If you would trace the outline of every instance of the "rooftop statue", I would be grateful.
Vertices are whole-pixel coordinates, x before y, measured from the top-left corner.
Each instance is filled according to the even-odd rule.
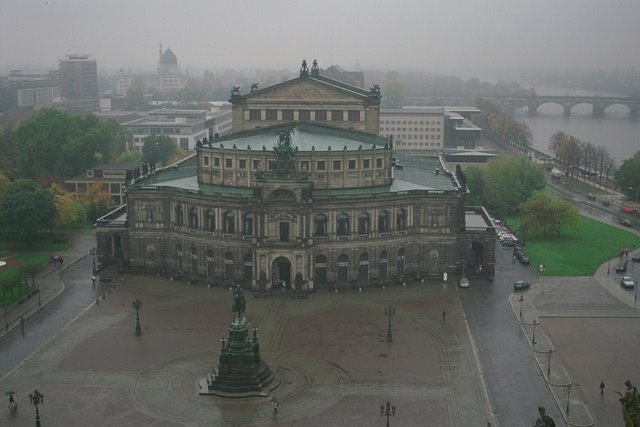
[[[273,159],[277,161],[288,161],[293,159],[295,155],[296,149],[292,143],[292,136],[295,130],[291,129],[286,129],[279,133],[278,137],[278,141],[274,147]]]
[[[308,75],[309,71],[306,60],[303,60],[301,65],[300,72],[300,76],[307,75]]]

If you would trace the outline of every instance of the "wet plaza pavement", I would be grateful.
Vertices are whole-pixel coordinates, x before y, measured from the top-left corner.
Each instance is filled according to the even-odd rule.
[[[405,286],[339,292],[319,291],[305,299],[291,299],[287,293],[277,293],[268,298],[254,299],[248,292],[246,318],[257,328],[262,352],[281,384],[273,393],[280,402],[278,416],[274,416],[268,398],[227,399],[198,395],[199,381],[217,362],[217,352],[231,318],[229,289],[191,285],[158,277],[127,276],[82,314],[0,381],[2,389],[17,391],[20,408],[15,419],[3,413],[3,420],[13,426],[33,425],[35,412],[28,402],[28,394],[37,388],[46,397],[40,412],[43,425],[64,426],[139,426],[190,425],[233,426],[271,425],[294,426],[362,426],[385,425],[379,407],[389,401],[397,408],[392,424],[448,426],[485,425],[493,420],[454,283],[409,283]],[[144,303],[140,315],[142,336],[135,336],[135,312],[130,303],[137,297]],[[391,303],[396,311],[392,319],[392,342],[387,341],[388,319],[383,310]],[[442,310],[447,312],[446,321],[442,321]]]

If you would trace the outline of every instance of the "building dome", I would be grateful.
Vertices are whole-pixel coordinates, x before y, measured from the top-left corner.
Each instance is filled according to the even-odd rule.
[[[175,54],[169,49],[168,49],[161,55],[159,63],[163,65],[172,66],[177,66],[177,58]]]

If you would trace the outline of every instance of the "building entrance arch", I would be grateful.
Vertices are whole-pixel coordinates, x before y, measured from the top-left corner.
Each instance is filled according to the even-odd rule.
[[[273,260],[272,265],[272,282],[274,287],[286,288],[290,288],[292,283],[292,273],[291,262],[288,258],[283,256],[279,256]]]

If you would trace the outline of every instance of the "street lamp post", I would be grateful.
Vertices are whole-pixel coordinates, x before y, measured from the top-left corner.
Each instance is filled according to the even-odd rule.
[[[627,187],[631,190],[635,190],[635,194],[634,201],[636,204],[638,201],[638,192],[640,189],[640,187],[636,187],[630,186],[631,187]]]
[[[570,406],[570,396],[572,384],[568,384],[567,389],[567,398],[566,411],[566,415],[569,416]]]
[[[135,335],[137,336],[141,335],[141,329],[139,319],[139,311],[142,307],[142,302],[137,298],[132,302],[132,306],[136,311],[136,320]]]
[[[542,293],[544,296],[544,289],[543,278],[543,274],[546,270],[546,266],[544,264],[540,264],[539,267],[541,283]]]
[[[522,320],[523,314],[523,303],[524,299],[522,295],[521,295],[519,299],[520,304],[520,308],[519,313],[520,320]]]
[[[395,406],[391,406],[390,402],[388,401],[387,400],[386,405],[381,405],[380,408],[380,415],[382,416],[386,416],[386,427],[389,427],[389,418],[393,416],[395,416],[396,408]]]
[[[387,339],[386,337],[387,342],[393,342],[392,332],[391,319],[392,316],[395,315],[395,308],[390,305],[387,305],[389,306],[385,308],[385,313],[388,317],[388,318]]]
[[[31,403],[35,406],[36,410],[36,427],[41,427],[40,419],[39,414],[39,405],[43,405],[43,394],[39,392],[35,389],[34,392],[29,394],[29,398]]]
[[[534,318],[533,325],[532,342],[533,345],[537,344],[536,343],[535,337],[536,325],[538,325],[540,322],[535,319]]]

